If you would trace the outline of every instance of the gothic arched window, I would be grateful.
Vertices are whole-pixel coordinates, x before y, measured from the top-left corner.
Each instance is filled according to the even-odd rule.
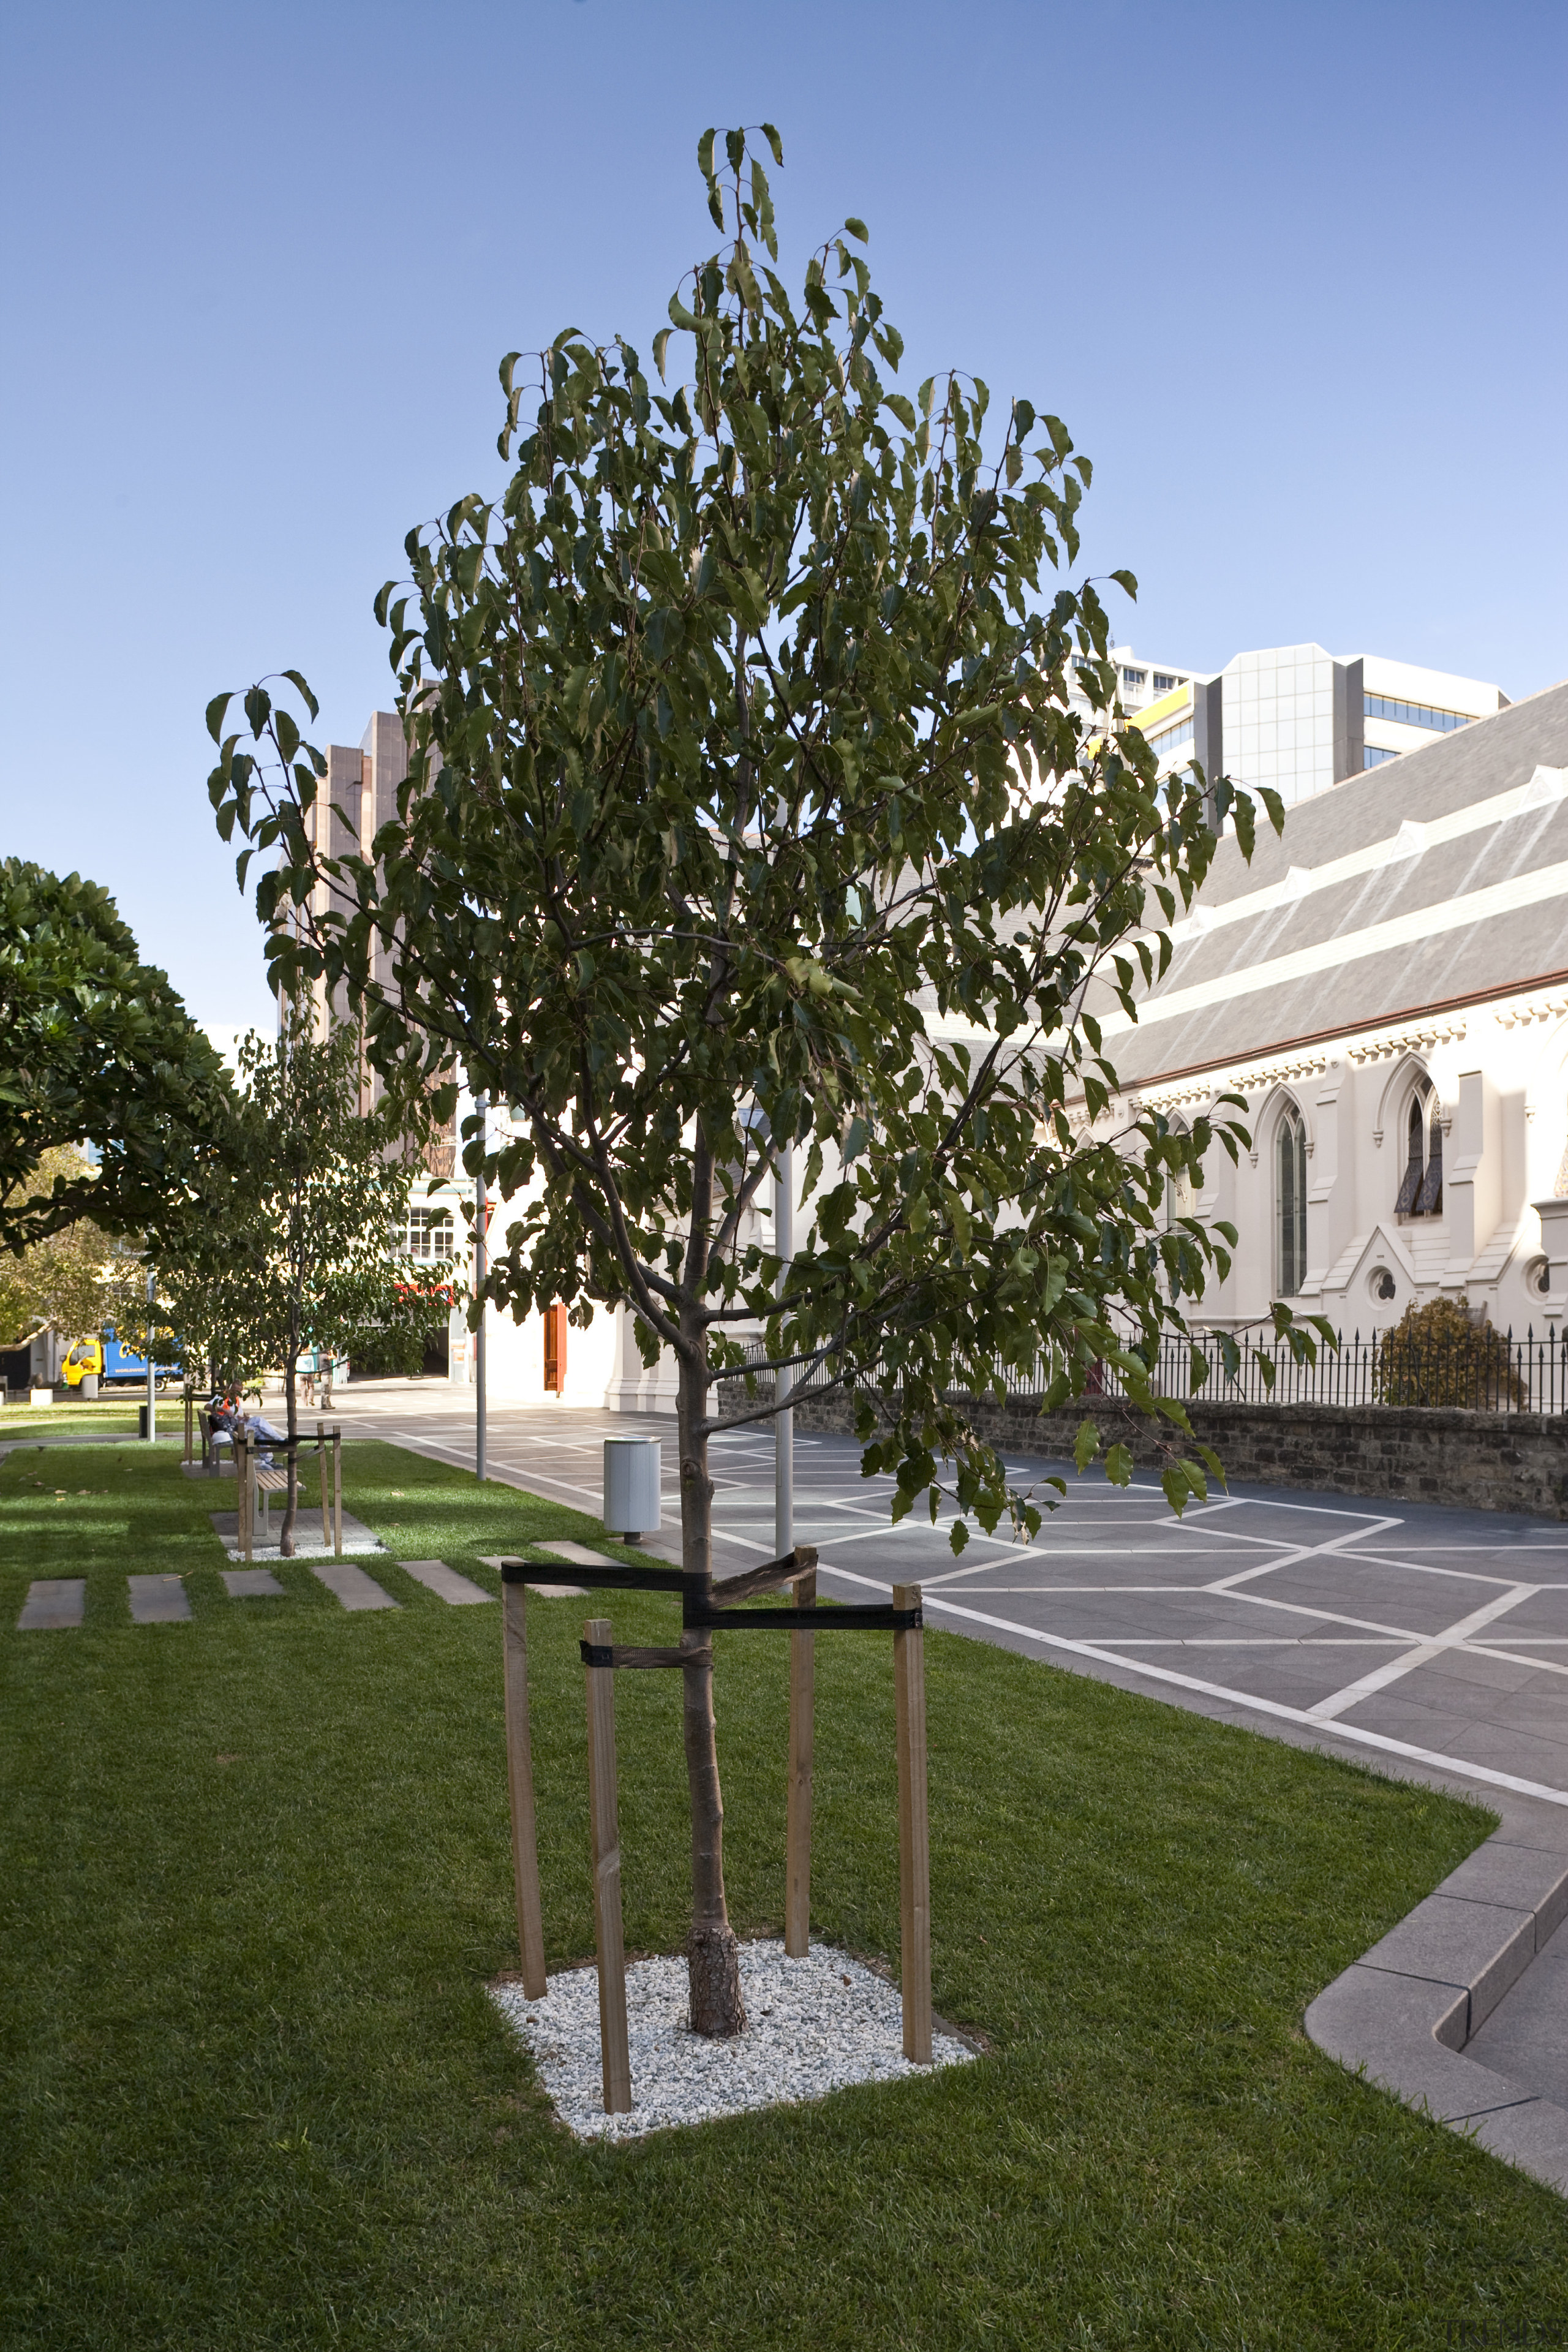
[[[1289,1298],[1300,1290],[1306,1273],[1307,1236],[1306,1198],[1307,1194],[1305,1127],[1299,1113],[1291,1107],[1281,1114],[1275,1135],[1275,1213],[1277,1295]]]
[[[1405,1164],[1395,1205],[1396,1214],[1413,1216],[1439,1214],[1442,1208],[1442,1131],[1439,1105],[1434,1091],[1423,1086],[1412,1095],[1405,1121]]]

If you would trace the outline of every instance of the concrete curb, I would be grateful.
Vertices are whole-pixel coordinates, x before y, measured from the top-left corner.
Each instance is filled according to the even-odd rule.
[[[1463,2054],[1467,2044],[1568,1916],[1568,1820],[1557,1839],[1533,1811],[1530,1821],[1509,1820],[1427,1898],[1329,1986],[1306,2010],[1305,2032],[1326,2055],[1568,2197],[1568,2109]]]

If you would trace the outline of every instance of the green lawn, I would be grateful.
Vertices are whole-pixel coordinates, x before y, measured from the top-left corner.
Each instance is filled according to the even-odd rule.
[[[0,1706],[3,2341],[9,2347],[1348,2347],[1447,2344],[1457,2321],[1540,2332],[1484,2339],[1551,2342],[1568,2331],[1568,2210],[1551,2194],[1342,2074],[1303,2039],[1303,2006],[1487,1832],[1484,1812],[938,1632],[928,1636],[937,2008],[992,2037],[994,2054],[939,2077],[610,2148],[582,2148],[558,2129],[483,1988],[515,1959],[503,1771],[499,1612],[451,1609],[388,1567],[401,1612],[348,1617],[305,1568],[285,1568],[286,1601],[229,1602],[205,1517],[213,1493],[129,1447],[14,1457],[0,1469]],[[816,1927],[857,1950],[896,1955],[898,1908],[890,1643],[851,1635],[820,1641]],[[671,1639],[674,1603],[630,1597],[530,1604],[546,1932],[552,1967],[591,1951],[580,1625],[595,1604],[627,1641]],[[741,1933],[777,1931],[782,1907],[785,1636],[719,1637],[731,1897]],[[345,1446],[347,1502],[407,1558],[439,1557],[496,1588],[474,1556],[594,1524],[377,1444]],[[626,1675],[617,1694],[628,1947],[677,1948],[687,1882],[677,1675]],[[87,1627],[17,1637],[10,1630],[29,1576],[87,1572]],[[133,1630],[124,1602],[127,1569],[184,1570],[195,1622]]]
[[[52,1436],[86,1433],[135,1434],[139,1425],[137,1408],[145,1402],[144,1391],[88,1401],[73,1396],[70,1401],[34,1409],[30,1404],[7,1405],[0,1414],[0,1443],[8,1444],[21,1438],[42,1435]],[[160,1396],[157,1401],[157,1422],[160,1433],[183,1433],[183,1401],[177,1396]]]

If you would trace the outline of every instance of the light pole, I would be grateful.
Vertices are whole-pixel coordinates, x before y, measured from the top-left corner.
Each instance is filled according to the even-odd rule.
[[[476,1296],[479,1299],[479,1313],[474,1349],[476,1410],[476,1477],[479,1484],[487,1482],[487,1423],[485,1312],[482,1293],[487,1273],[487,1195],[482,1156],[488,1139],[488,1097],[481,1093],[475,1101],[480,1122],[481,1163],[475,1181],[475,1245],[474,1255]]]
[[[146,1339],[147,1364],[146,1385],[146,1436],[149,1443],[155,1441],[155,1379],[153,1312],[155,1297],[155,1278],[153,1269],[149,1265],[146,1276],[147,1325]]]
[[[775,1557],[782,1559],[794,1549],[793,1447],[793,1410],[783,1406],[774,1415],[775,1457]],[[781,1297],[786,1285],[793,1255],[793,1146],[784,1146],[775,1155],[773,1192],[775,1252],[781,1262],[777,1286]],[[781,1402],[790,1393],[795,1381],[792,1369],[781,1365],[775,1373],[775,1401]]]

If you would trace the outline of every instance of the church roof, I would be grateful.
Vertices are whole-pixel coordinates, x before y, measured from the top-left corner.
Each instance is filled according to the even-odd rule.
[[[1568,976],[1568,683],[1562,683],[1290,807],[1280,838],[1260,815],[1256,855],[1248,866],[1231,836],[1222,844],[1194,912],[1173,927],[1173,956],[1164,978],[1143,994],[1135,1027],[1104,990],[1089,1001],[1104,1023],[1107,1055],[1125,1086],[1253,1059],[1299,1043],[1362,1029]]]

